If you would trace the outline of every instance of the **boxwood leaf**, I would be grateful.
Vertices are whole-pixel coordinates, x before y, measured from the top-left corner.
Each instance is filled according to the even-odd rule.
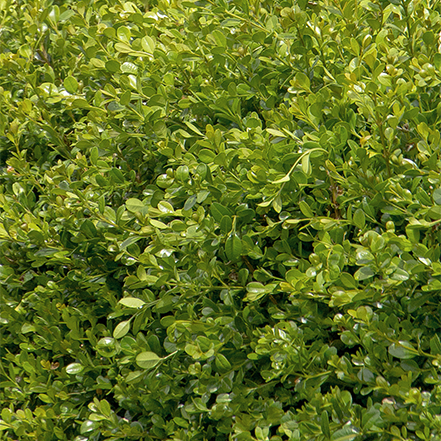
[[[74,77],[70,76],[69,76],[64,79],[64,86],[67,92],[74,94],[78,91],[78,82]]]
[[[354,275],[355,280],[361,281],[364,280],[368,279],[374,276],[376,274],[375,273],[372,269],[372,268],[366,266],[359,269]]]
[[[67,366],[66,367],[66,372],[71,375],[79,374],[80,373],[84,370],[84,366],[80,363],[72,363]]]
[[[126,297],[122,299],[117,303],[123,304],[121,305],[131,308],[139,308],[146,304],[147,303],[142,300],[137,298],[131,297]]]
[[[137,355],[136,360],[137,365],[142,368],[145,369],[151,369],[158,365],[162,359],[162,358],[157,355],[156,353],[150,351],[146,351]]]
[[[225,251],[227,256],[230,261],[236,261],[240,258],[243,249],[241,240],[236,233],[227,238],[225,245]]]
[[[130,320],[126,320],[119,323],[115,328],[113,332],[113,336],[115,339],[119,339],[123,337],[129,332],[130,328]]]
[[[359,208],[359,209],[356,210],[353,216],[353,221],[356,226],[361,229],[363,229],[365,225],[366,220],[365,219],[365,214],[363,210]]]
[[[215,363],[217,368],[222,371],[227,371],[231,369],[231,365],[227,358],[222,354],[220,353],[219,352],[216,356]]]
[[[415,349],[409,342],[405,341],[399,341],[398,343],[394,343],[389,346],[388,351],[391,355],[397,358],[404,359],[409,359],[413,358],[418,355],[418,350]]]

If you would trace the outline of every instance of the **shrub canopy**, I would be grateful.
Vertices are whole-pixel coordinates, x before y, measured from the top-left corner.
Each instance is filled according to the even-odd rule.
[[[382,441],[437,440],[441,439],[441,253],[440,54],[441,8],[438,1],[293,0],[99,1],[0,0],[0,293],[1,297],[0,438],[27,440],[161,440]]]

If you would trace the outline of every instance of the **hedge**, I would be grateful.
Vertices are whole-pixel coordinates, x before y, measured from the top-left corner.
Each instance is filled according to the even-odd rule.
[[[400,441],[441,439],[441,152],[441,4],[435,0],[249,0],[156,0],[116,1],[0,0],[0,358],[0,440],[69,440]]]

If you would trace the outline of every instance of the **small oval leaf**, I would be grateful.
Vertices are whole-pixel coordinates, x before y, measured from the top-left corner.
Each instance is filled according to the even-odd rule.
[[[119,339],[123,337],[129,332],[130,328],[130,320],[128,320],[120,323],[116,326],[113,333],[113,337],[116,339]]]
[[[79,374],[80,373],[84,370],[84,366],[82,364],[78,363],[72,363],[67,366],[66,367],[66,372],[71,375]]]
[[[137,308],[135,309],[142,307],[142,306],[147,303],[140,299],[131,297],[127,297],[122,299],[117,303],[123,304],[121,305],[131,308]]]
[[[359,208],[355,212],[353,218],[354,223],[359,229],[363,229],[365,225],[365,215],[363,210]]]
[[[64,79],[64,86],[67,92],[74,94],[78,91],[78,86],[79,86],[77,81],[74,77],[70,76],[69,76]]]
[[[230,261],[237,261],[240,257],[242,253],[242,243],[241,239],[236,235],[238,234],[234,234],[227,239],[225,246],[225,250],[227,257]]]
[[[151,369],[155,367],[162,359],[156,353],[148,351],[147,351],[140,353],[136,358],[136,363],[137,363],[139,367],[146,369]]]
[[[391,344],[388,349],[389,354],[390,354],[395,357],[401,359],[409,359],[413,358],[418,355],[418,350],[416,350],[409,342],[403,341],[399,341],[401,342]]]

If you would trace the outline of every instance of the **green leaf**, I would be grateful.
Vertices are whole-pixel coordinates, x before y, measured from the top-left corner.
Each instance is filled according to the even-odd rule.
[[[66,372],[71,375],[75,375],[80,373],[84,370],[84,366],[80,363],[72,363],[67,366],[66,367]]]
[[[212,151],[207,149],[203,149],[199,152],[198,157],[199,159],[205,163],[212,163],[214,160],[216,156],[216,154]]]
[[[272,205],[277,214],[281,212],[283,207],[282,203],[282,199],[280,195],[281,194],[277,195],[275,199],[273,200]]]
[[[127,90],[121,95],[120,100],[121,105],[127,105],[130,103],[131,99],[131,94],[130,90]],[[126,206],[128,202],[127,200],[126,204]]]
[[[441,218],[441,206],[433,206],[433,207],[429,209],[428,213],[427,213],[431,220],[440,220]]]
[[[77,80],[73,77],[71,76],[69,76],[64,79],[64,86],[67,92],[74,94],[78,91],[78,87],[79,87]]]
[[[211,214],[216,221],[220,223],[222,220],[223,216],[227,216],[231,217],[232,216],[232,212],[230,210],[219,203],[215,202],[212,202],[210,210]]]
[[[124,306],[137,309],[142,307],[142,306],[146,304],[147,303],[142,300],[137,298],[131,297],[126,297],[117,302]]]
[[[310,155],[304,155],[302,158],[301,162],[302,164],[302,169],[306,176],[307,174],[307,176],[311,175],[312,171],[312,169],[310,159]]]
[[[191,195],[186,201],[184,205],[183,209],[188,211],[192,209],[196,204],[197,200],[197,195]]]
[[[138,199],[134,198],[129,198],[126,202],[125,204],[128,211],[133,212],[131,213],[141,212],[146,208],[144,204]]]
[[[223,234],[228,234],[231,232],[232,226],[232,220],[230,216],[226,215],[223,215],[220,224],[220,228]]]
[[[409,279],[409,273],[402,269],[399,268],[395,270],[391,277],[392,280],[403,281],[405,281]]]
[[[372,241],[370,247],[371,251],[374,253],[376,253],[384,248],[386,243],[385,239],[381,236],[375,236]]]
[[[394,343],[389,346],[388,350],[389,354],[390,354],[395,357],[401,359],[409,359],[413,358],[418,355],[418,350],[415,349],[409,342],[405,341],[399,341],[398,343]]]
[[[344,272],[343,271],[340,275],[340,279],[343,285],[348,288],[356,288],[358,284],[357,283],[353,276],[351,274]]]
[[[225,245],[225,250],[227,257],[230,261],[236,261],[240,258],[243,249],[241,240],[237,234],[233,234],[227,238]]]
[[[363,210],[359,208],[359,209],[356,210],[353,216],[353,221],[356,227],[357,226],[359,229],[363,229],[365,226],[365,222],[366,222],[365,218],[365,214]]]
[[[370,278],[374,276],[375,274],[375,272],[369,267],[361,267],[354,275],[354,279],[358,281],[362,281]]]
[[[300,72],[298,72],[295,77],[300,87],[304,89],[309,90],[310,86],[310,81],[308,77],[304,73]]]
[[[137,242],[143,238],[140,236],[132,236],[123,241],[120,245],[120,249],[123,250],[124,250],[129,246]]]
[[[109,403],[105,400],[101,400],[99,404],[99,407],[104,416],[110,417],[112,413],[112,411]]]
[[[81,425],[80,429],[80,433],[83,434],[85,434],[91,432],[98,428],[99,424],[99,423],[95,421],[85,420]]]
[[[380,411],[372,406],[372,407],[368,409],[369,410],[363,412],[362,419],[362,426],[365,431],[369,430],[374,426],[379,426],[382,422]]]
[[[336,431],[332,434],[331,439],[333,441],[350,441],[355,440],[358,436],[359,438],[359,434],[356,428],[352,426],[346,426]]]
[[[130,320],[126,320],[128,321],[123,321],[118,324],[115,328],[113,332],[113,336],[115,339],[119,339],[123,337],[129,332],[130,328]]]
[[[117,52],[125,53],[129,53],[132,52],[132,49],[130,45],[125,43],[116,43],[114,47]]]
[[[277,137],[286,138],[287,136],[287,135],[280,131],[272,128],[266,128],[266,131],[270,134]],[[287,177],[289,181],[289,175],[286,175],[285,178]],[[275,183],[279,183],[277,182],[272,182]],[[281,181],[284,182],[286,181]]]
[[[441,205],[441,188],[436,188],[438,189],[435,189],[432,195],[434,201],[436,205]]]
[[[204,137],[204,135],[196,126],[191,123],[187,121],[185,121],[186,126],[193,132],[202,137]]]
[[[284,176],[284,177],[272,182],[272,184],[279,184],[287,182],[291,181],[290,180],[290,175],[288,174]]]
[[[168,227],[167,225],[162,222],[155,219],[150,219],[150,224],[155,227],[159,229],[167,229]]]
[[[254,302],[262,298],[267,294],[271,292],[274,288],[274,284],[266,285],[266,286],[259,282],[251,282],[247,285],[246,290],[247,288],[247,294],[244,300],[247,301]]]
[[[150,54],[153,54],[156,46],[155,40],[150,36],[144,36],[141,40],[141,42],[143,50]]]
[[[299,203],[299,207],[303,215],[304,215],[308,218],[312,218],[314,217],[314,213],[313,212],[309,206],[305,201],[300,201]]]
[[[123,73],[132,74],[136,75],[138,70],[136,65],[132,63],[128,62],[124,62],[120,67],[120,69]]]
[[[223,354],[219,353],[216,355],[215,362],[216,366],[220,371],[224,371],[224,372],[229,370],[232,368],[231,364],[228,360]]]
[[[120,64],[118,61],[114,60],[110,60],[105,63],[105,67],[107,71],[112,73],[116,73],[120,71]]]
[[[320,418],[321,422],[321,429],[324,436],[326,440],[329,440],[331,436],[329,424],[329,417],[327,411],[323,411]]]
[[[148,351],[146,351],[137,355],[136,360],[137,365],[142,368],[145,369],[151,369],[158,365],[162,360],[156,353]]]

